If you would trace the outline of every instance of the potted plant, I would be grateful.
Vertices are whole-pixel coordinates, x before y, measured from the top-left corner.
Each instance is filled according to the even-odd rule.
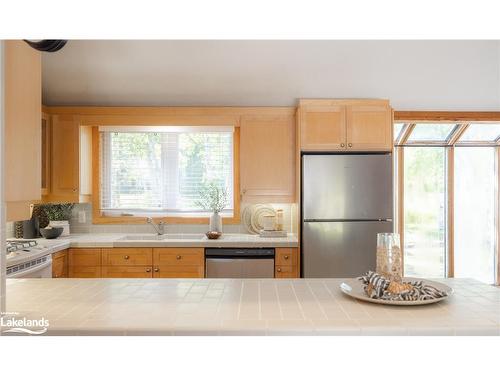
[[[226,188],[218,186],[214,183],[209,183],[200,190],[199,195],[199,199],[194,203],[199,207],[207,211],[211,211],[212,213],[210,217],[209,230],[212,232],[222,232],[222,219],[220,212],[227,206],[228,200],[228,193]]]
[[[74,204],[72,203],[66,203],[64,204],[50,204],[45,206],[44,209],[46,215],[49,221],[49,227],[62,227],[63,229],[61,236],[68,236],[70,233],[69,221]]]

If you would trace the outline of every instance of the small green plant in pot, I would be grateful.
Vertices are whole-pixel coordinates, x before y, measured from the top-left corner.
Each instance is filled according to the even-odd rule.
[[[228,193],[227,189],[212,182],[202,188],[199,193],[199,199],[195,203],[196,205],[204,210],[213,212],[210,217],[209,231],[222,233],[222,219],[220,212],[228,205]]]

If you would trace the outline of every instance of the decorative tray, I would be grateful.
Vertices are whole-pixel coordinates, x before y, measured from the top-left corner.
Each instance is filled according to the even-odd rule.
[[[430,280],[419,278],[406,277],[402,279],[405,282],[416,282],[420,281],[427,285],[432,286],[446,293],[447,296],[432,299],[408,301],[394,300],[388,300],[372,298],[367,295],[364,289],[365,285],[362,281],[356,278],[348,279],[345,280],[341,283],[340,288],[343,293],[353,298],[364,301],[378,304],[391,305],[402,305],[406,306],[423,305],[435,303],[445,300],[448,297],[453,294],[453,289],[445,284]]]

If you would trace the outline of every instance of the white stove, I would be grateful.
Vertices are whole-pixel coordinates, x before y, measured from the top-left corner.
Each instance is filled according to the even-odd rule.
[[[39,244],[34,240],[27,240],[15,239],[13,240],[8,240],[6,247],[7,252],[6,257],[7,265],[6,274],[7,278],[52,278],[52,257],[48,247]]]

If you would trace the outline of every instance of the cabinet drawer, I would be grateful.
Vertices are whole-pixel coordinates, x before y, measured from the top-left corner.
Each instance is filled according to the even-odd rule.
[[[102,277],[105,278],[152,278],[152,266],[102,266]]]
[[[99,266],[70,266],[69,269],[69,277],[72,278],[100,278],[101,276],[101,267]]]
[[[163,266],[154,267],[153,277],[158,278],[204,278],[204,266],[186,265],[178,265],[174,266],[162,265]]]
[[[152,248],[113,248],[111,249],[102,249],[102,266],[152,266]]]
[[[279,265],[275,266],[275,278],[297,278],[298,276],[298,267],[294,266],[277,266]]]
[[[101,249],[91,248],[73,248],[69,250],[69,266],[101,266]]]
[[[297,249],[289,248],[278,248],[276,249],[275,258],[275,265],[282,266],[296,266],[297,264]]]
[[[153,251],[153,262],[155,266],[204,266],[204,248],[154,248]]]

